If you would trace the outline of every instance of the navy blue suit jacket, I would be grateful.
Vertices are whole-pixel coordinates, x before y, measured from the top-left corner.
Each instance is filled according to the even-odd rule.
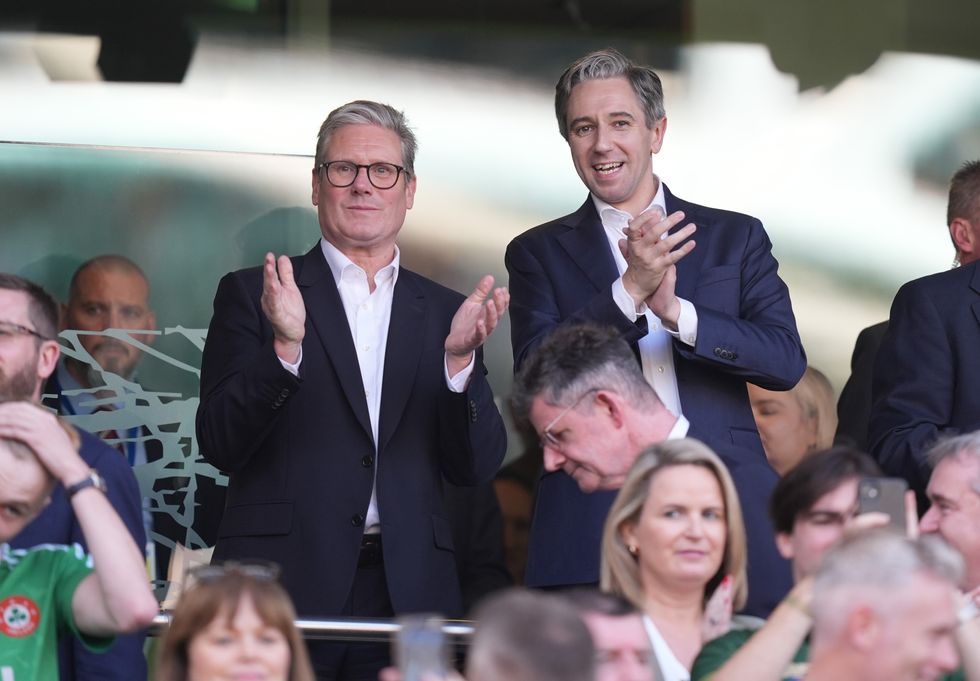
[[[94,653],[88,650],[74,637],[63,637],[59,644],[59,660],[62,681],[131,681],[147,678],[146,660],[142,650],[145,634],[139,633],[117,637],[111,648],[103,653]],[[141,498],[136,479],[125,457],[93,435],[77,428],[81,438],[80,456],[105,479],[109,501],[120,516],[141,551],[147,545],[142,518]],[[65,496],[63,488],[59,485],[53,491],[50,504],[9,543],[15,548],[26,548],[45,543],[68,544],[77,543],[88,549],[80,526]]]
[[[697,247],[678,263],[676,293],[693,304],[698,314],[698,334],[694,348],[676,339],[672,347],[682,410],[698,434],[718,448],[723,445],[754,470],[768,467],[747,398],[746,380],[770,389],[790,389],[799,379],[807,366],[786,286],[779,277],[770,242],[759,220],[748,216],[689,203],[675,196],[664,186],[667,213],[682,210],[687,217],[678,227],[694,222]],[[645,319],[630,323],[612,300],[611,285],[619,274],[591,196],[576,212],[532,229],[513,240],[507,249],[506,264],[510,276],[512,340],[516,370],[544,337],[559,324],[587,321],[616,327],[632,345],[647,332]],[[544,476],[540,481],[532,525],[526,581],[530,585],[543,586],[594,582],[598,579],[595,537],[581,534],[578,526],[568,522],[559,527],[541,527],[539,517],[594,516],[593,527],[600,527],[609,504],[580,492],[564,472]],[[788,570],[773,548],[762,556],[750,556],[750,584],[778,599],[789,582]],[[743,480],[740,497],[764,510],[773,479],[767,473],[759,483]],[[752,575],[772,563],[787,579],[766,585]],[[562,554],[561,564],[548,557]]]
[[[462,613],[451,529],[443,503],[442,475],[452,484],[471,485],[491,479],[504,455],[507,437],[479,356],[466,393],[450,392],[444,377],[444,341],[462,296],[402,267],[395,286],[384,369],[377,455],[352,336],[336,285],[318,243],[307,255],[292,258],[295,278],[306,303],[307,317],[299,379],[285,370],[274,353],[272,329],[260,307],[262,272],[259,267],[226,275],[219,284],[203,356],[197,430],[202,456],[231,477],[214,560],[256,558],[277,561],[283,566],[282,580],[301,615],[329,616],[341,613],[354,577],[375,470],[388,587],[394,612],[435,611],[455,616]]]
[[[980,391],[977,386],[980,370],[980,268],[979,260],[973,264],[918,279],[903,285],[893,301],[889,324],[875,361],[872,384],[872,406],[868,435],[871,450],[886,473],[905,478],[918,493],[921,507],[931,470],[924,454],[938,437],[980,430]]]

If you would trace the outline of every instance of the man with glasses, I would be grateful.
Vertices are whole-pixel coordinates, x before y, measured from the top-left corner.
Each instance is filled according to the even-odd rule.
[[[769,239],[757,218],[686,202],[673,194],[652,170],[652,157],[663,145],[667,124],[660,79],[652,69],[634,64],[617,50],[605,49],[581,57],[564,72],[556,86],[555,109],[560,132],[568,144],[575,169],[590,192],[583,205],[573,213],[529,230],[511,241],[505,257],[513,299],[511,330],[515,368],[519,370],[536,346],[558,325],[586,321],[614,326],[633,347],[645,377],[672,414],[683,415],[713,437],[739,446],[751,464],[767,464],[745,390],[746,380],[772,390],[792,389],[807,366],[786,286],[779,278]],[[584,553],[575,560],[553,560],[562,545],[581,545],[592,551],[575,518],[598,515],[600,524],[608,506],[581,493],[567,476],[561,473],[541,478],[526,577],[528,585],[541,586],[594,581],[598,578],[598,559]],[[540,526],[543,513],[570,518],[564,527]]]
[[[748,453],[706,431],[704,427],[668,410],[644,376],[630,346],[614,328],[582,324],[559,327],[530,355],[515,379],[513,402],[515,414],[533,428],[540,438],[547,472],[542,482],[555,475],[567,475],[585,495],[565,498],[555,493],[546,506],[538,497],[530,550],[538,552],[538,560],[579,562],[579,569],[595,563],[596,583],[603,525],[616,492],[639,453],[649,446],[670,439],[692,437],[703,441],[724,460],[738,491],[746,527],[749,562],[749,596],[744,613],[765,615],[791,586],[788,564],[778,555],[764,508],[777,477],[765,460],[757,461]],[[568,527],[575,531],[573,542]]]
[[[55,371],[61,348],[55,339],[58,327],[58,306],[50,294],[32,282],[13,275],[0,273],[0,403],[19,402],[39,404],[42,384]],[[146,677],[147,667],[142,650],[144,634],[119,636],[108,652],[94,653],[73,636],[63,639],[59,648],[60,678],[74,681],[131,680]],[[80,455],[86,466],[104,480],[107,498],[140,548],[146,544],[139,490],[132,470],[124,457],[90,433],[76,429],[80,437]],[[11,548],[24,549],[43,544],[69,545],[78,543],[87,551],[88,542],[70,501],[60,487],[52,492],[50,502],[10,542]]]
[[[483,368],[480,348],[508,307],[508,293],[487,275],[468,299],[402,267],[396,239],[414,199],[417,182],[413,166],[416,143],[403,115],[388,105],[357,100],[333,110],[321,126],[312,173],[312,202],[316,206],[323,239],[306,255],[290,258],[267,254],[263,267],[231,273],[220,282],[203,357],[197,431],[203,457],[230,476],[227,502],[214,555],[214,559],[259,558],[282,563],[282,580],[301,616],[386,616],[406,612],[433,611],[452,616],[462,614],[450,526],[443,504],[442,479],[469,486],[492,478],[504,455],[507,437]],[[388,661],[386,645],[310,644],[319,679],[373,679]]]

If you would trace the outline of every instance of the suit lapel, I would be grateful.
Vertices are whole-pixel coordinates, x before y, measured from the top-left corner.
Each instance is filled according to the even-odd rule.
[[[357,358],[350,329],[334,279],[318,242],[301,260],[302,265],[297,277],[297,284],[301,291],[306,306],[308,327],[314,331],[337,375],[341,386],[357,419],[369,436],[373,435]],[[312,343],[303,343],[308,352],[312,347]]]
[[[697,230],[693,237],[697,244],[693,251],[687,254],[677,265],[677,279],[675,290],[677,296],[693,302],[698,276],[702,268],[702,262],[707,251],[710,232],[706,223],[702,221],[697,206],[675,197],[664,184],[665,204],[668,215],[679,210],[685,212],[685,219],[671,229],[671,233],[681,229],[689,223],[695,223]]]
[[[558,241],[578,267],[582,270],[598,291],[607,288],[618,276],[618,271],[600,220],[590,196],[580,209],[566,218],[564,223],[571,229],[558,237]]]
[[[416,374],[426,336],[427,326],[427,306],[424,294],[414,272],[401,268],[395,286],[385,355],[379,421],[378,452],[382,450],[396,429],[415,383]]]
[[[974,265],[973,274],[971,281],[970,287],[976,294],[980,295],[980,265]],[[972,309],[977,322],[980,323],[980,300],[972,302]]]

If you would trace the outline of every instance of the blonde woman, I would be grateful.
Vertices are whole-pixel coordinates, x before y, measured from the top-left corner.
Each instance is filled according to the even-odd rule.
[[[642,453],[632,467],[609,513],[603,536],[601,588],[625,596],[643,610],[654,653],[664,681],[688,681],[693,661],[706,641],[724,632],[732,609],[739,609],[746,600],[746,542],[741,510],[733,483],[724,463],[704,444],[694,439],[678,439],[653,446]]]

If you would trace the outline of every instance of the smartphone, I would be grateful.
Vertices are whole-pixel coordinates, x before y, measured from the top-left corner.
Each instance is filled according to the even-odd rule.
[[[905,534],[906,528],[905,493],[909,487],[903,478],[884,477],[867,477],[860,480],[858,490],[858,514],[873,512],[883,513],[889,516],[889,525]]]

